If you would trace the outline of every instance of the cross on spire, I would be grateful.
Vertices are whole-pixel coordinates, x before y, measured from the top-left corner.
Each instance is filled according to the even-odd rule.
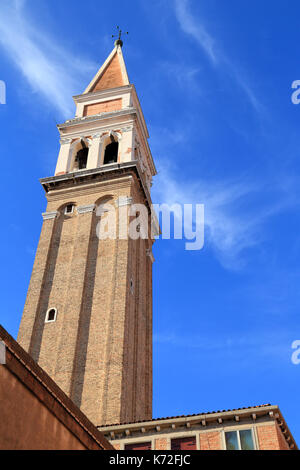
[[[123,32],[123,34],[128,34],[126,35],[130,34],[128,32],[124,32],[118,27],[120,26],[117,26],[118,34],[118,36],[114,35],[112,35],[112,39],[113,38],[117,37],[118,38],[115,42],[115,46],[121,45],[119,46],[121,47],[123,46],[123,42],[121,38]]]

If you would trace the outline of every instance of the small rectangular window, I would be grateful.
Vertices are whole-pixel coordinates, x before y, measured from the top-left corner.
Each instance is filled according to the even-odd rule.
[[[253,435],[253,433],[251,429],[246,429],[244,430],[231,431],[225,432],[226,451],[227,450],[255,450]]]
[[[238,438],[236,430],[232,432],[227,432],[225,433],[226,447],[227,450],[239,450]]]
[[[142,442],[144,443],[139,443],[129,444],[125,445],[125,450],[151,450],[151,442]]]
[[[171,450],[197,450],[196,441],[196,437],[188,437],[186,438],[171,439]]]
[[[239,431],[240,437],[241,449],[244,450],[254,450],[254,444],[253,439],[252,432],[249,428],[249,430],[241,430]]]
[[[66,206],[65,209],[65,214],[69,214],[73,213],[74,209],[74,205],[72,204],[70,204]]]

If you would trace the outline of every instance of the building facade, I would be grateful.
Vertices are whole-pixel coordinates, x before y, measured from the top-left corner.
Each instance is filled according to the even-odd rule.
[[[264,405],[248,408],[191,415],[157,419],[147,421],[98,427],[115,448],[121,450],[184,450],[188,451],[197,450],[215,451],[224,450],[297,450],[297,445],[278,407],[279,406]]]

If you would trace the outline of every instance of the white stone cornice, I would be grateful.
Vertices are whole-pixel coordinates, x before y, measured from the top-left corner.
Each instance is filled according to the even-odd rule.
[[[75,118],[65,121],[65,123],[60,124],[57,126],[59,130],[84,123],[105,120],[115,117],[121,117],[129,115],[137,115],[137,111],[135,108],[131,107],[130,108],[124,109],[108,112],[104,112],[100,113],[90,116],[79,117]]]
[[[43,220],[49,220],[54,219],[58,217],[59,213],[58,211],[54,211],[52,212],[48,212],[42,213]]]
[[[120,207],[125,206],[133,204],[132,203],[133,198],[132,197],[124,196],[120,196],[115,202],[116,207]]]
[[[66,144],[70,144],[72,141],[72,139],[70,138],[63,138],[61,139],[60,140],[60,144],[62,145]]]
[[[94,205],[96,204],[91,204],[93,205],[88,205],[78,206],[77,208],[77,212],[78,214],[82,214],[92,212],[94,211],[96,206]]]
[[[100,99],[104,99],[116,96],[127,93],[133,90],[134,86],[131,84],[127,85],[124,85],[120,87],[116,87],[112,89],[108,89],[100,90],[84,94],[73,96],[73,99],[75,103],[83,103],[90,100],[97,101]]]
[[[121,130],[123,133],[128,132],[132,132],[133,130],[133,126],[129,126],[121,128]]]

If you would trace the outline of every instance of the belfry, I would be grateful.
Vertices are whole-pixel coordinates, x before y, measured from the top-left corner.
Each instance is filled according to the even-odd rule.
[[[54,176],[41,179],[41,183],[46,193],[48,204],[43,217],[42,229],[18,337],[18,341],[95,425],[152,419],[152,239],[119,237],[120,227],[116,229],[117,237],[99,240],[97,229],[102,217],[97,208],[105,203],[111,204],[117,212],[125,210],[127,221],[131,218],[130,209],[132,204],[143,204],[147,209],[149,226],[151,221],[151,181],[156,172],[148,142],[148,131],[134,85],[130,84],[122,52],[122,41],[118,39],[111,53],[83,94],[74,97],[76,112],[75,117],[58,126],[61,145]]]

